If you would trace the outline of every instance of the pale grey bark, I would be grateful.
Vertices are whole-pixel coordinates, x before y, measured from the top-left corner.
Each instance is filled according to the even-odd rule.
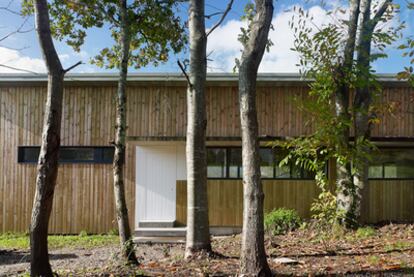
[[[339,153],[348,153],[350,146],[349,142],[350,130],[349,125],[347,125],[351,119],[349,108],[350,92],[349,76],[352,71],[356,41],[356,37],[360,10],[360,0],[350,0],[350,14],[348,24],[348,31],[344,53],[344,60],[338,67],[338,89],[335,93],[335,106],[336,116],[339,118],[340,122],[345,122],[342,127],[339,137],[339,144],[337,148]],[[347,162],[337,162],[336,166],[337,204],[337,208],[339,212],[345,212],[345,217],[341,221],[342,224],[348,227],[356,226],[357,224],[353,209],[355,200],[354,198],[355,192],[351,169],[351,164],[348,160]]]
[[[371,19],[371,0],[361,0],[361,15],[362,19],[360,23],[360,35],[357,46],[357,67],[360,71],[359,78],[366,78],[368,81],[370,67],[371,49],[372,37],[376,26],[392,1],[390,0],[385,0],[379,8],[374,16]],[[370,139],[371,125],[369,120],[371,116],[369,109],[372,102],[372,92],[368,82],[363,82],[366,84],[357,88],[356,91],[353,104],[354,112],[355,142],[357,149],[361,149],[364,153],[369,153],[369,149],[366,145],[358,146],[362,141]],[[361,158],[356,165],[356,172],[354,175],[355,197],[353,208],[355,211],[355,215],[357,218],[360,216],[362,192],[364,188],[368,185],[368,171],[369,161],[365,158]]]
[[[187,180],[187,224],[186,247],[185,255],[188,259],[197,252],[204,251],[210,252],[211,248],[208,217],[207,182],[207,173],[206,150],[205,140],[207,123],[206,118],[205,90],[206,72],[206,50],[207,36],[205,30],[205,23],[204,0],[191,0],[189,6],[189,29],[190,63],[189,82],[187,92],[187,127],[186,150]]]
[[[48,75],[47,98],[43,127],[41,146],[37,169],[36,188],[32,212],[30,231],[31,265],[31,276],[53,276],[51,267],[49,262],[47,241],[48,231],[48,225],[52,207],[54,192],[58,170],[58,163],[60,143],[61,116],[62,110],[63,80],[65,72],[63,69],[55,49],[51,35],[48,9],[46,0],[36,0],[34,3],[36,28],[41,50],[46,64]]]
[[[243,185],[244,196],[243,199],[243,221],[242,244],[240,262],[240,273],[245,276],[271,276],[271,272],[268,265],[264,245],[264,231],[263,212],[264,195],[261,181],[259,149],[258,134],[258,126],[256,104],[256,86],[257,72],[265,50],[268,38],[273,12],[273,7],[272,0],[255,0],[256,14],[250,26],[250,32],[248,40],[244,46],[239,71],[239,97],[242,140]]]
[[[124,166],[126,143],[126,86],[130,45],[129,21],[127,12],[127,0],[120,0],[120,30],[121,60],[117,92],[116,115],[115,151],[114,155],[113,166],[114,192],[116,213],[118,225],[122,256],[129,262],[133,263],[137,263],[131,233],[125,196],[124,173]]]

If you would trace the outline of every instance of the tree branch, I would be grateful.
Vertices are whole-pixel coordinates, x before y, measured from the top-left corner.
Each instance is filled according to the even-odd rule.
[[[180,61],[181,60],[177,60],[177,63],[182,72],[186,78],[189,85],[191,87],[193,86],[187,73],[186,72],[184,67]]]
[[[5,40],[11,36],[18,33],[26,33],[30,32],[34,30],[34,28],[33,28],[26,30],[22,30],[24,26],[27,22],[29,18],[27,16],[26,18],[23,22],[18,28],[18,29],[14,31],[7,34],[0,38],[0,42],[1,42]]]
[[[21,13],[10,9],[9,7],[0,7],[0,10],[3,10],[16,15],[21,16]]]
[[[219,15],[224,13],[222,12],[217,12],[207,15],[205,15],[205,18],[209,19],[214,16]]]
[[[81,62],[83,61],[80,61],[75,64],[64,70],[64,73],[66,73],[78,66],[84,63]]]
[[[30,73],[37,75],[39,75],[39,73],[32,71],[24,69],[14,67],[2,64],[0,64],[0,67],[2,67],[14,70],[23,72]]]
[[[218,22],[206,33],[207,38],[221,23],[222,23],[227,15],[231,9],[232,5],[234,1],[235,0],[230,0],[227,6],[225,11],[223,12],[222,16]]]
[[[1,45],[0,43],[0,47],[3,48],[16,51],[22,51],[26,49],[30,48],[30,46],[25,46],[18,48],[12,47],[5,45]]]
[[[381,6],[379,8],[374,16],[372,20],[373,26],[375,27],[378,22],[379,22],[381,18],[384,14],[386,11],[388,7],[392,2],[392,0],[385,0]]]

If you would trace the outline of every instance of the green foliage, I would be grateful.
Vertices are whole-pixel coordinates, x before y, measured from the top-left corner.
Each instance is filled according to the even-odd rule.
[[[155,1],[151,0],[128,1],[128,32],[131,36],[129,65],[138,68],[151,64],[157,65],[168,60],[170,50],[177,53],[185,46],[186,37],[182,20],[176,13],[178,2],[174,0]],[[87,35],[86,30],[93,28],[108,28],[114,41],[113,46],[103,48],[90,62],[100,67],[113,68],[119,68],[121,59],[120,31],[123,26],[120,13],[120,0],[78,0],[74,1],[60,0],[52,0],[49,6],[50,12],[52,33],[57,40],[64,41],[76,51],[80,51],[80,47],[84,44]],[[23,0],[23,12],[29,15],[32,11],[32,0]]]
[[[247,22],[247,28],[241,27],[240,29],[241,33],[239,34],[238,35],[238,41],[239,41],[245,46],[249,40],[252,24],[256,15],[256,11],[255,4],[250,0],[249,0],[245,6],[244,9],[244,13],[241,17],[241,20]],[[271,47],[274,45],[270,38],[268,38],[266,45],[266,51],[269,52]],[[241,61],[237,58],[235,60],[235,67],[234,65],[233,70],[235,73],[240,66]],[[270,25],[270,30],[274,30],[274,29],[273,25]]]
[[[284,208],[280,208],[272,211],[272,212],[265,214],[264,219],[264,224],[266,232],[272,235],[280,235],[290,231],[292,231],[300,227],[302,221],[301,219],[295,210],[288,209]]]
[[[414,247],[412,242],[402,241],[397,241],[385,245],[384,247],[384,251],[386,252],[401,251],[406,249]]]
[[[316,26],[313,18],[305,9],[293,7],[294,15],[289,23],[295,37],[293,50],[299,54],[300,59],[297,65],[304,78],[313,79],[310,84],[309,96],[306,100],[296,99],[297,105],[303,114],[307,115],[306,125],[313,127],[314,133],[309,136],[275,142],[274,145],[288,149],[289,153],[281,163],[293,162],[305,169],[314,172],[316,177],[316,182],[322,192],[311,206],[313,216],[323,226],[330,226],[345,216],[344,211],[338,210],[336,197],[330,189],[328,185],[325,166],[329,160],[333,160],[342,165],[352,165],[351,171],[353,175],[359,169],[361,164],[370,159],[370,153],[375,147],[367,138],[359,138],[352,144],[344,140],[343,134],[347,132],[354,126],[356,113],[368,113],[372,115],[390,111],[392,105],[386,106],[376,100],[375,95],[379,93],[381,88],[375,78],[375,72],[370,68],[361,67],[354,58],[346,67],[344,48],[346,44],[347,21],[339,21],[321,26]],[[345,88],[353,89],[370,87],[370,95],[374,95],[374,101],[367,111],[358,110],[353,107],[337,114],[335,108],[337,104],[335,100],[336,93]],[[370,60],[386,57],[385,48],[399,38],[404,23],[395,26],[389,26],[375,29],[372,35],[372,41],[378,52],[370,56]],[[395,15],[397,7],[392,6],[379,21],[388,22]],[[328,12],[326,16],[334,16],[346,13],[340,8]],[[379,123],[379,119],[375,116],[370,118],[369,124]]]
[[[48,244],[49,248],[54,249],[67,248],[91,248],[109,245],[113,245],[117,244],[119,240],[117,236],[107,235],[48,235]],[[16,233],[6,233],[0,235],[0,249],[29,249],[29,238],[28,234]]]
[[[314,201],[311,206],[312,217],[317,220],[318,223],[322,225],[331,226],[338,222],[343,216],[343,213],[337,212],[337,201],[335,196],[328,190],[322,191]]]
[[[357,238],[364,239],[375,236],[376,234],[376,230],[373,228],[369,226],[365,227],[361,227],[356,230],[355,235]]]
[[[397,74],[397,78],[401,79],[405,79],[409,81],[412,86],[414,86],[414,73],[413,75],[414,69],[413,70],[414,60],[414,38],[410,37],[409,37],[404,44],[401,44],[398,48],[403,51],[403,57],[405,57],[409,58],[409,62],[410,64],[409,66],[405,66],[403,71],[402,71]]]

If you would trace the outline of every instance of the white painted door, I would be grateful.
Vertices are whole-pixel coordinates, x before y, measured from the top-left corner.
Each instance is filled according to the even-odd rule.
[[[136,151],[136,229],[140,221],[152,221],[159,222],[166,221],[173,222],[176,218],[176,183],[177,179],[181,179],[185,174],[185,169],[182,168],[185,160],[185,155],[184,146],[171,145],[167,146],[163,145],[161,146],[137,146]]]

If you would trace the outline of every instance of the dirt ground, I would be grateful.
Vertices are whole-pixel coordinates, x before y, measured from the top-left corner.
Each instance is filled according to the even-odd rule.
[[[267,237],[265,242],[269,265],[276,276],[330,276],[334,275],[357,276],[414,276],[414,225],[394,224],[372,229],[325,237],[314,231],[308,229],[295,231],[281,236]],[[212,257],[201,257],[188,261],[183,261],[184,245],[180,244],[146,244],[137,246],[137,255],[141,261],[139,266],[130,267],[120,264],[116,245],[87,249],[78,248],[62,249],[51,251],[51,261],[53,269],[61,276],[166,276],[237,276],[239,262],[240,236],[216,237],[212,240],[215,253]],[[11,276],[27,274],[29,257],[28,250],[5,249],[0,251],[0,276]],[[294,260],[293,264],[280,264],[274,259],[284,257]]]

